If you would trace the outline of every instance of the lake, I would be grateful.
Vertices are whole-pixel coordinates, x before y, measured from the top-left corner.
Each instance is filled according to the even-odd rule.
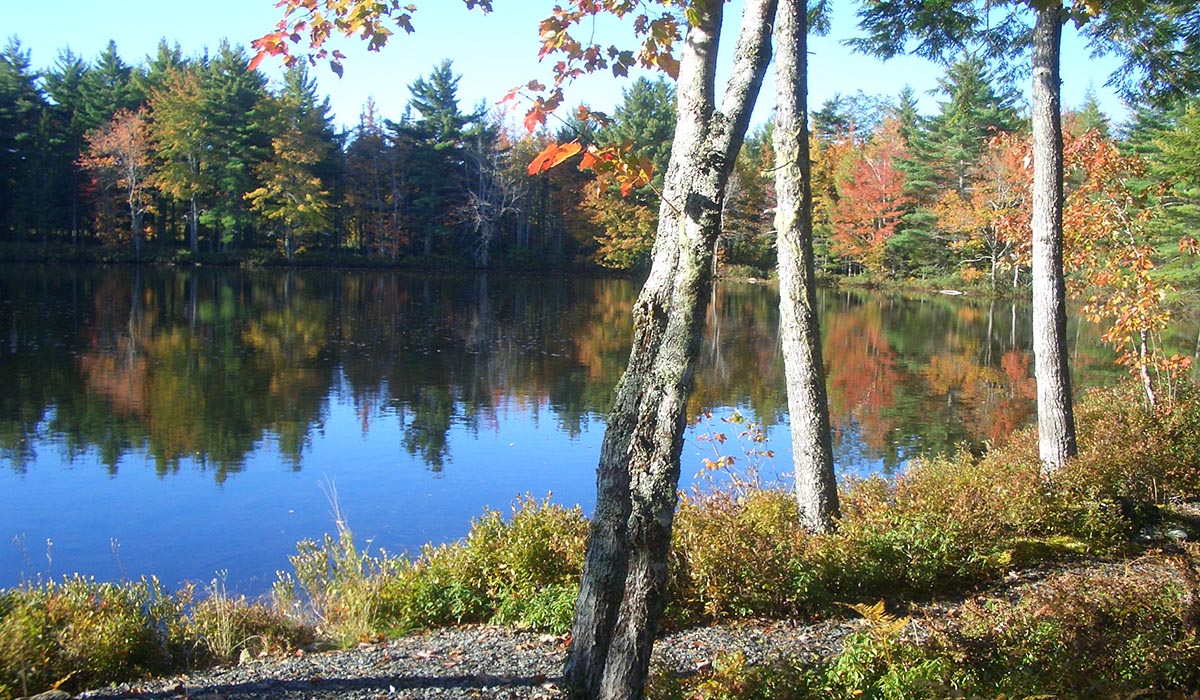
[[[0,266],[0,587],[77,572],[107,580],[157,574],[168,586],[225,576],[230,590],[256,595],[267,590],[299,540],[333,532],[335,499],[359,542],[394,553],[460,538],[485,507],[506,512],[520,493],[593,508],[595,470],[607,409],[631,342],[630,311],[638,286],[626,280],[328,271],[96,268]],[[894,473],[914,455],[998,440],[1030,420],[1034,411],[1028,309],[1020,304],[938,295],[912,298],[830,289],[820,299],[837,464],[841,474]],[[735,412],[765,425],[775,457],[761,466],[768,476],[786,478],[789,455],[776,291],[767,285],[722,282],[714,292],[689,415],[714,414],[691,427],[683,458],[684,487],[691,487],[713,447],[699,437],[714,430],[729,434],[726,451],[746,463],[727,418]],[[1121,375],[1091,326],[1072,326],[1074,369],[1084,383],[1111,382]]]

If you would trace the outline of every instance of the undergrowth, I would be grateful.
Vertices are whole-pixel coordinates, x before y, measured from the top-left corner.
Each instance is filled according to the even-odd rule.
[[[847,615],[846,604],[867,611],[879,600],[898,602],[935,594],[960,592],[1016,568],[1055,558],[1131,554],[1131,536],[1174,522],[1171,508],[1200,494],[1200,402],[1186,394],[1170,412],[1143,409],[1133,388],[1093,391],[1077,408],[1081,453],[1048,483],[1040,476],[1032,428],[978,457],[967,452],[914,462],[899,477],[849,480],[841,488],[842,515],[836,533],[815,536],[800,530],[791,494],[768,488],[685,495],[676,513],[666,625],[679,627],[752,617],[810,618]],[[526,496],[514,503],[511,515],[485,510],[461,542],[426,547],[412,557],[364,551],[340,522],[337,535],[299,543],[290,572],[281,573],[270,604],[227,595],[220,576],[204,589],[169,593],[154,579],[115,585],[78,577],[35,583],[0,592],[0,700],[57,687],[74,689],[305,646],[319,638],[343,646],[419,629],[469,623],[493,623],[564,634],[571,624],[589,525],[581,511]],[[918,645],[881,612],[824,667],[753,669],[735,656],[688,680],[659,676],[651,690],[655,698],[880,698],[1019,697],[1041,693],[1081,698],[1149,690],[1168,693],[1200,690],[1200,654],[1188,614],[1200,618],[1197,586],[1124,575],[1059,578],[1031,599],[969,605],[955,622]]]

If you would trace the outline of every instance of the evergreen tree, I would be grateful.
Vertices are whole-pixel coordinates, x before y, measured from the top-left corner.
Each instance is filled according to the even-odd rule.
[[[134,111],[142,104],[144,96],[133,80],[134,69],[122,60],[118,53],[115,41],[110,41],[84,75],[81,87],[81,109],[83,120],[84,132],[109,123],[115,113],[122,110]]]
[[[271,115],[266,105],[268,97],[265,80],[259,72],[248,70],[249,62],[242,49],[222,41],[215,56],[207,66],[204,84],[205,141],[209,150],[206,183],[210,190],[207,197],[208,207],[201,216],[201,222],[216,229],[219,240],[223,246],[238,241],[245,243],[254,222],[245,195],[260,186],[255,174],[257,165],[269,157],[271,147],[268,121]]]
[[[43,84],[52,103],[54,130],[53,185],[45,207],[50,210],[50,219],[52,227],[68,232],[72,241],[77,241],[88,218],[81,192],[85,178],[76,160],[84,148],[88,119],[84,105],[85,77],[89,70],[87,63],[80,57],[69,50],[63,50],[59,54],[53,67],[44,73]]]
[[[921,124],[909,137],[910,156],[903,161],[903,167],[908,177],[906,193],[925,205],[944,190],[951,188],[964,194],[973,168],[977,163],[989,137],[997,133],[1014,131],[1022,125],[1015,106],[1019,98],[1012,86],[994,87],[994,77],[980,56],[968,55],[949,65],[944,76],[938,80],[939,90],[947,98],[939,103],[939,113]]]
[[[618,184],[610,177],[600,177],[597,188],[585,201],[585,210],[596,231],[597,259],[603,266],[625,269],[646,266],[654,238],[661,189],[675,129],[674,87],[662,78],[652,81],[640,77],[623,94],[623,101],[614,111],[611,124],[595,136],[600,144],[626,147],[649,158],[654,170],[650,185],[623,195]]]
[[[673,84],[661,77],[653,81],[641,76],[629,88],[622,91],[622,101],[613,112],[612,124],[598,136],[602,143],[630,143],[636,152],[647,155],[654,167],[656,187],[661,190],[662,177],[668,164],[675,127],[675,92]]]
[[[1110,120],[1102,111],[1094,86],[1089,85],[1085,93],[1083,105],[1064,114],[1064,131],[1075,137],[1079,137],[1093,129],[1097,130],[1101,137],[1105,139],[1111,137]]]
[[[392,125],[397,141],[402,149],[411,149],[410,168],[408,172],[405,207],[408,224],[422,244],[421,253],[427,257],[434,253],[437,241],[446,239],[455,225],[455,212],[463,202],[465,170],[464,165],[465,138],[478,128],[483,117],[483,109],[464,114],[458,105],[457,89],[459,77],[454,75],[451,60],[442,60],[427,78],[419,78],[409,86],[412,96],[408,108],[419,115]]]
[[[912,127],[901,132],[906,136],[908,154],[898,162],[905,175],[905,193],[913,203],[905,216],[903,231],[889,243],[889,256],[897,268],[910,275],[926,271],[944,273],[955,265],[951,250],[937,239],[936,220],[931,211],[939,197],[949,189],[964,197],[989,138],[997,133],[1013,131],[1021,125],[1015,106],[1019,97],[1013,87],[996,88],[994,77],[983,59],[976,55],[967,55],[950,65],[938,82],[942,100],[937,114],[927,119],[916,118]]]
[[[855,94],[848,96],[838,93],[825,101],[819,109],[812,111],[811,118],[814,136],[823,141],[835,140],[851,134],[861,141],[869,139],[876,129],[893,109],[893,104],[887,98],[877,95],[868,95],[859,89]]]
[[[342,203],[350,246],[359,252],[378,254],[395,261],[406,243],[400,219],[399,165],[396,156],[397,151],[387,136],[384,126],[377,113],[373,102],[368,102],[350,139],[344,154],[345,172],[345,193]]]
[[[33,207],[38,205],[36,198],[41,189],[38,185],[40,175],[36,167],[41,159],[42,116],[47,107],[43,96],[37,85],[37,75],[30,68],[29,52],[14,38],[9,40],[0,56],[0,235],[18,239],[28,234],[35,226]]]

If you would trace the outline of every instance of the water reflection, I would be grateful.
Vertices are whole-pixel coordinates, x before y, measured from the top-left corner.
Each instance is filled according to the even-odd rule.
[[[494,430],[516,409],[540,422],[545,405],[558,431],[571,438],[604,412],[627,355],[631,336],[628,319],[636,288],[627,281],[428,276],[367,272],[92,270],[5,269],[0,315],[9,340],[0,350],[0,382],[11,389],[0,398],[0,451],[13,470],[23,471],[56,437],[67,462],[91,451],[112,475],[129,452],[146,452],[160,475],[177,472],[184,460],[212,473],[217,483],[244,469],[247,456],[269,437],[293,469],[301,469],[313,436],[323,431],[333,393],[350,394],[364,435],[381,419],[401,425],[401,449],[437,472],[453,460],[449,429]],[[1034,393],[1026,313],[1014,304],[935,297],[914,299],[845,291],[822,293],[820,301],[831,410],[842,460],[877,461],[890,471],[913,454],[999,439],[1030,418]],[[726,284],[714,292],[691,411],[734,406],[746,408],[769,426],[786,419],[775,294],[762,285]],[[1112,356],[1096,342],[1094,328],[1078,329],[1076,370],[1105,368]]]
[[[159,572],[168,581],[211,577],[216,568],[229,568],[231,582],[271,575],[300,537],[317,537],[330,523],[317,481],[335,477],[355,526],[392,551],[459,537],[484,505],[500,508],[525,490],[590,507],[602,422],[631,343],[630,313],[637,286],[625,280],[410,275],[391,272],[8,268],[0,268],[0,531],[0,538],[54,539],[62,566],[102,576]],[[1034,397],[1027,312],[1017,304],[938,296],[906,298],[861,292],[826,291],[819,297],[838,468],[845,474],[896,470],[916,453],[980,447],[1031,420]],[[740,411],[766,424],[781,472],[790,464],[776,293],[769,285],[721,284],[714,292],[689,413]],[[1121,374],[1089,326],[1072,328],[1078,385],[1112,381]],[[0,587],[43,570],[22,563],[39,557],[0,548]],[[696,471],[711,448],[694,443],[701,424],[684,452],[684,478]],[[109,538],[120,539],[124,561],[114,570]],[[1197,334],[1184,330],[1189,352]]]

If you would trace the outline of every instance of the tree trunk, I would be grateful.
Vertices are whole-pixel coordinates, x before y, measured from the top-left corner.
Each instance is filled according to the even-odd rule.
[[[807,0],[780,0],[775,22],[777,114],[773,138],[776,155],[776,224],[780,297],[780,335],[783,351],[792,441],[795,492],[802,526],[815,533],[831,530],[839,508],[816,300],[811,211],[811,171],[807,127]]]
[[[770,57],[770,24],[776,0],[748,0],[721,113],[714,110],[715,72],[723,3],[705,3],[700,24],[690,27],[682,50],[677,93],[677,125],[666,177],[650,275],[634,307],[634,340],[627,369],[619,385],[602,446],[597,481],[597,501],[565,674],[566,680],[577,697],[629,700],[641,697],[649,667],[651,647],[663,606],[687,404],[711,281],[711,259],[720,226],[720,203]]]
[[[1063,261],[1062,215],[1063,211],[1063,147],[1059,67],[1061,36],[1064,17],[1060,2],[1051,2],[1047,7],[1036,10],[1033,44],[1032,132],[1034,168],[1032,230],[1033,237],[1032,262],[1033,331],[1040,457],[1044,474],[1052,474],[1077,452],[1066,339],[1066,309]]]
[[[199,253],[198,228],[198,219],[199,211],[196,199],[193,195],[190,201],[190,213],[188,219],[189,241],[189,249],[193,255]]]

